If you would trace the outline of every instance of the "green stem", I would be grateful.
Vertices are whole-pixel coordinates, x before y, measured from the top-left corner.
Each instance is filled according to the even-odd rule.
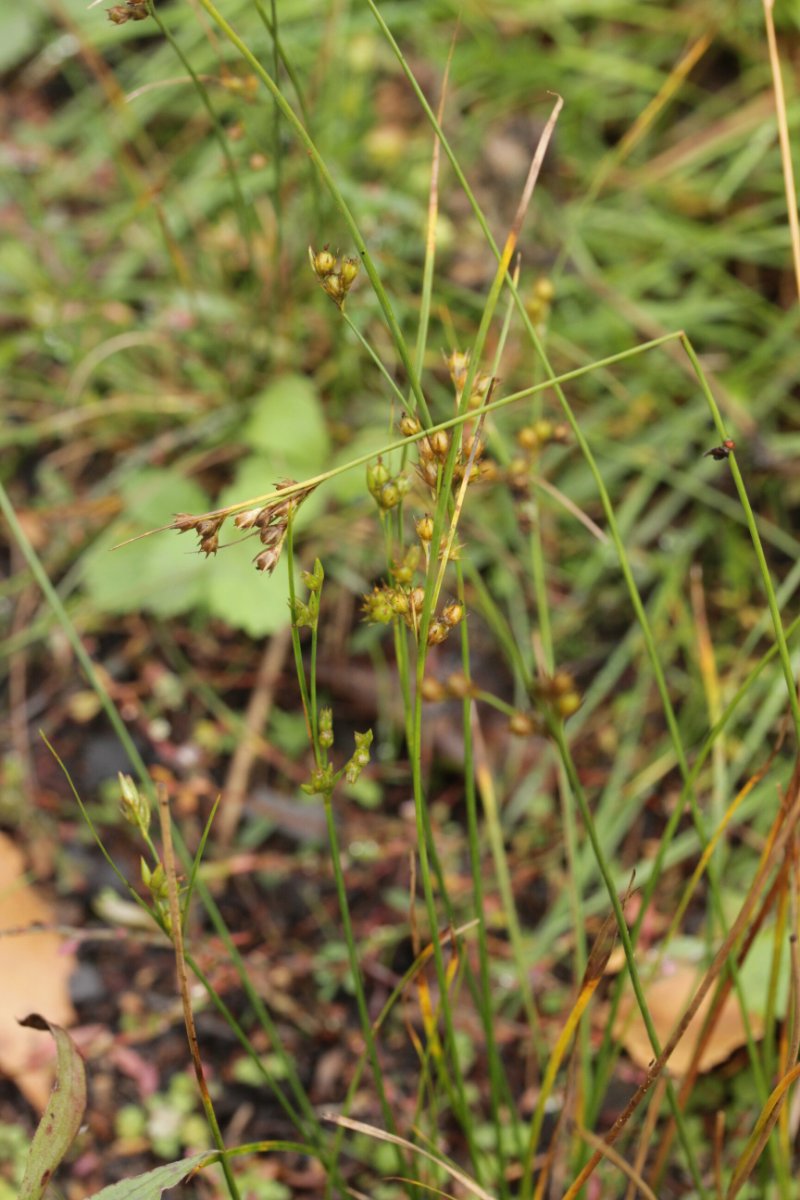
[[[476,422],[482,415],[494,412],[544,391],[584,376],[594,370],[621,362],[681,337],[679,333],[671,333],[664,336],[628,349],[591,364],[585,365],[490,402],[478,409],[460,414],[363,454],[343,464],[285,488],[256,496],[228,506],[223,510],[216,510],[208,515],[233,514],[242,510],[267,504],[279,498],[285,499],[326,482],[348,471],[373,461],[376,457],[404,449],[434,432],[454,429],[468,422]]]
[[[498,1165],[496,1176],[503,1196],[508,1196],[509,1190],[505,1167],[505,1155],[501,1113],[501,1103],[505,1083],[503,1069],[495,1035],[493,993],[484,906],[483,868],[478,810],[472,730],[472,701],[466,696],[462,708],[462,729],[464,741],[464,780],[467,821],[467,837],[473,886],[474,908],[478,923],[479,1010],[483,1026],[490,1077],[489,1099],[495,1136]],[[461,625],[461,643],[462,669],[466,679],[470,679],[471,669],[468,625],[464,620]],[[458,562],[457,569],[459,603],[465,605],[464,576]]]
[[[563,724],[559,722],[550,731],[569,779],[583,822],[608,893],[627,961],[631,983],[655,1056],[660,1054],[660,1040],[649,1012],[636,965],[634,948],[612,874],[596,830],[593,818],[566,741]],[[667,1094],[692,1177],[699,1196],[707,1196],[695,1158],[693,1147],[688,1142],[688,1134],[673,1086],[667,1079]],[[537,1147],[535,1137],[536,1129],[533,1125],[523,1167],[523,1175],[519,1194],[525,1200],[532,1195],[533,1165]]]
[[[483,1161],[474,1139],[473,1122],[470,1118],[465,1091],[465,1085],[455,1033],[449,997],[448,984],[439,934],[439,922],[434,895],[429,843],[432,847],[432,836],[422,776],[422,690],[427,654],[427,646],[421,632],[417,652],[413,722],[413,739],[409,747],[412,769],[412,781],[417,831],[417,850],[436,974],[440,997],[440,1006],[445,1028],[445,1044],[454,1074],[451,1098],[455,1115],[463,1131],[477,1181],[483,1182]],[[429,588],[426,592],[426,602],[431,601]]]
[[[394,1117],[386,1095],[373,1027],[369,1015],[349,908],[347,890],[341,863],[342,858],[332,803],[331,793],[327,792],[323,798],[331,855],[331,860],[345,939],[347,947],[351,973],[364,1041],[372,1070],[384,1121],[388,1131],[396,1133]],[[405,1169],[405,1162],[398,1147],[398,1168],[402,1174]]]
[[[322,758],[318,738],[318,726],[315,699],[313,705],[309,694],[302,654],[299,628],[294,617],[296,602],[296,594],[294,576],[293,515],[290,510],[286,537],[287,571],[290,611],[292,615],[291,624],[291,635],[296,672],[308,737],[312,747],[315,763],[318,767],[322,765]]]
[[[796,743],[800,748],[800,702],[777,599],[756,522],[735,454],[731,453],[727,459],[749,530],[766,595],[779,656],[786,684],[795,732]],[[680,340],[693,368],[720,436],[724,441],[728,436],[720,411],[690,340],[685,333],[681,333]]]
[[[403,410],[409,413],[413,413],[413,409],[376,352],[361,332],[353,322],[346,310],[343,307],[340,311],[344,320],[376,366]]]

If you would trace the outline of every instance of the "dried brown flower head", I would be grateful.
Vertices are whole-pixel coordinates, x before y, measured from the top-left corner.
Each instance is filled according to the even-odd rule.
[[[290,518],[314,488],[308,486],[286,498],[277,498],[264,506],[243,511],[233,517],[234,525],[240,529],[256,529],[263,548],[254,559],[256,569],[271,574],[279,560],[288,530]],[[219,531],[230,513],[230,509],[217,512],[194,515],[185,513],[176,514],[170,527],[180,532],[194,531],[198,538],[200,552],[206,555],[215,554],[219,548]],[[295,480],[285,479],[275,484],[276,490],[281,491],[295,486]]]
[[[107,11],[108,18],[115,24],[121,25],[130,20],[139,21],[148,18],[150,14],[146,0],[126,0],[125,4],[115,5]]]

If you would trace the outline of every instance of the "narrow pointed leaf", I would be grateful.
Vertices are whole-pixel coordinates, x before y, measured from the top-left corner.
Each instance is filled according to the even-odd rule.
[[[217,1161],[219,1157],[218,1151],[205,1151],[175,1162],[165,1164],[143,1174],[113,1184],[92,1195],[88,1200],[159,1200],[165,1190],[177,1186],[195,1169]]]
[[[56,1169],[68,1151],[81,1125],[86,1105],[86,1081],[83,1061],[73,1041],[63,1028],[51,1024],[38,1014],[31,1014],[19,1023],[26,1027],[50,1032],[55,1040],[57,1053],[56,1078],[50,1098],[30,1146],[25,1172],[20,1191],[19,1200],[39,1200],[44,1193]]]

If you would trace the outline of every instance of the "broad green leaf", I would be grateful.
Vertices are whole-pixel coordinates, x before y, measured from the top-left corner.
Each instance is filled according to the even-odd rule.
[[[214,560],[205,564],[208,575],[205,594],[211,612],[231,626],[242,629],[252,637],[260,637],[278,630],[289,622],[287,559],[283,554],[273,574],[269,576],[257,570],[252,560],[261,548],[258,539],[251,537],[221,550]]]
[[[111,1185],[92,1195],[88,1200],[159,1200],[164,1191],[177,1185],[194,1170],[217,1161],[219,1156],[216,1151],[205,1151],[176,1162],[168,1163],[143,1174]]]
[[[321,404],[313,384],[305,376],[287,375],[278,379],[253,400],[252,408],[243,436],[244,443],[255,450],[266,452],[271,468],[270,480],[289,474],[299,481],[305,477],[318,473],[328,464],[329,440]]]
[[[367,453],[374,451],[376,459],[381,447],[398,439],[398,435],[384,424],[363,430],[332,456],[331,466],[343,465]],[[366,486],[366,465],[361,465],[333,478],[329,484],[324,485],[331,495],[341,504],[349,504],[369,498],[369,506],[377,515],[377,509],[369,496]],[[401,456],[399,451],[392,455],[383,457],[387,467],[391,472],[400,469]],[[417,458],[417,451],[412,448],[406,470],[410,471]]]
[[[202,513],[210,507],[209,498],[198,484],[171,468],[147,468],[126,479],[121,489],[126,518],[141,524],[141,531],[166,525],[179,512]]]
[[[24,1026],[50,1032],[55,1040],[57,1054],[55,1082],[49,1101],[32,1140],[18,1200],[39,1200],[46,1190],[54,1172],[68,1151],[81,1125],[86,1105],[86,1081],[83,1061],[73,1041],[62,1027],[53,1025],[37,1014],[31,1014],[19,1023]]]
[[[127,482],[123,495],[125,515],[100,537],[90,552],[84,567],[83,582],[94,604],[104,612],[151,611],[165,618],[183,612],[203,602],[209,565],[197,551],[197,540],[191,531],[181,535],[173,531],[165,531],[113,551],[114,545],[138,533],[167,524],[177,512],[201,513],[209,507],[208,497],[197,485],[169,471],[146,470]]]

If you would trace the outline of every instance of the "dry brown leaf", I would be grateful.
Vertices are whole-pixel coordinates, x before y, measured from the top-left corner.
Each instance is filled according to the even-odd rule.
[[[645,986],[644,991],[649,1010],[661,1045],[666,1043],[675,1025],[696,991],[700,978],[695,966],[664,963],[660,977]],[[700,1058],[699,1071],[704,1074],[723,1062],[747,1041],[738,1000],[729,994]],[[628,993],[621,1001],[614,1027],[614,1034],[637,1065],[645,1069],[655,1056],[647,1032],[633,996]],[[713,998],[713,987],[702,1003],[668,1062],[667,1068],[673,1075],[682,1076],[687,1072],[694,1047]],[[756,1014],[750,1014],[750,1024],[754,1037],[762,1036],[762,1022]]]
[[[17,1021],[33,1012],[41,1012],[51,1023],[65,1027],[74,1021],[75,1015],[69,998],[68,981],[75,966],[74,955],[63,950],[64,938],[53,932],[7,933],[3,931],[25,929],[35,924],[52,924],[54,915],[39,893],[23,881],[24,865],[22,854],[7,836],[0,834],[0,1010],[0,1070],[14,1081],[28,1100],[41,1112],[46,1106],[53,1080],[54,1054],[52,1039],[33,1029],[21,1027]]]

